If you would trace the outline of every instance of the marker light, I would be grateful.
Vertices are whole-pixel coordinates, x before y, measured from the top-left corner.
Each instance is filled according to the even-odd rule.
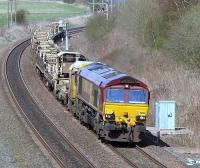
[[[115,119],[115,114],[113,113],[111,114],[105,114],[105,118],[108,119]]]
[[[146,119],[146,117],[144,116],[136,116],[136,120],[139,121],[145,121]]]
[[[127,83],[125,86],[126,89],[129,89],[129,85]]]

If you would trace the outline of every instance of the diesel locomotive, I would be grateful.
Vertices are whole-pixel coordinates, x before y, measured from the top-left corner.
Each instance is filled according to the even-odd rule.
[[[70,68],[70,72],[68,96],[68,107],[73,113],[80,121],[80,122],[91,126],[100,138],[106,140],[110,141],[133,142],[138,142],[141,140],[140,136],[146,129],[145,123],[148,115],[149,101],[149,91],[147,87],[144,83],[113,68],[106,65],[100,63],[84,62],[75,62]]]

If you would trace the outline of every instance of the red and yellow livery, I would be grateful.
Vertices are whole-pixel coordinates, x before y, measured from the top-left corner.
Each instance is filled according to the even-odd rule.
[[[71,97],[69,100],[69,108],[73,111],[74,115],[78,117],[80,121],[91,126],[99,136],[100,138],[112,141],[137,142],[140,140],[140,133],[145,132],[146,128],[145,123],[148,115],[149,101],[149,91],[146,85],[142,82],[136,79],[114,69],[106,65],[99,63],[93,63],[85,63],[84,66],[80,66],[75,72],[71,74],[71,80],[73,79],[74,82],[70,82],[71,86],[69,86],[69,93],[75,93],[73,99]],[[76,93],[72,90],[76,90]]]

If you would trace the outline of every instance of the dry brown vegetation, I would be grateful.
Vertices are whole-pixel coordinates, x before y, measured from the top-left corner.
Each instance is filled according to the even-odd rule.
[[[73,40],[73,46],[86,55],[89,55],[91,59],[101,61],[117,68],[147,83],[150,88],[151,94],[151,104],[149,125],[153,125],[154,121],[154,102],[160,100],[175,100],[177,103],[177,107],[176,126],[186,127],[190,129],[191,133],[188,135],[181,136],[175,140],[178,142],[185,145],[200,147],[200,136],[199,124],[200,118],[198,114],[200,107],[199,94],[200,96],[200,77],[199,70],[195,66],[198,62],[183,61],[189,56],[193,56],[197,61],[200,53],[199,49],[200,39],[199,37],[200,31],[199,27],[200,21],[197,16],[200,15],[200,7],[198,4],[199,0],[165,0],[130,0],[127,6],[122,7],[113,14],[115,18],[115,23],[110,30],[99,38],[93,40],[92,44],[84,35],[77,40],[79,41]],[[195,17],[196,24],[191,24],[191,18]],[[195,49],[195,54],[191,52]],[[187,38],[189,34],[191,38]]]

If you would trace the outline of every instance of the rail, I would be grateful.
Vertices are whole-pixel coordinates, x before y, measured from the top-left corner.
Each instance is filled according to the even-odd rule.
[[[40,141],[49,152],[59,165],[62,168],[66,167],[67,160],[65,154],[74,154],[74,160],[80,160],[85,163],[83,167],[92,167],[92,168],[96,167],[89,159],[66,138],[57,128],[46,115],[43,111],[39,109],[37,102],[33,98],[28,89],[28,88],[23,80],[20,69],[20,60],[24,50],[30,45],[30,39],[24,41],[15,47],[11,50],[5,63],[5,71],[4,71],[7,82],[8,87],[13,99],[21,114],[32,130]],[[67,149],[70,147],[69,151],[65,151],[66,147]],[[79,163],[72,162],[74,165]],[[37,118],[33,117],[37,114]],[[43,133],[49,131],[49,133]],[[58,143],[58,146],[54,145]],[[75,165],[78,166],[80,165]]]

